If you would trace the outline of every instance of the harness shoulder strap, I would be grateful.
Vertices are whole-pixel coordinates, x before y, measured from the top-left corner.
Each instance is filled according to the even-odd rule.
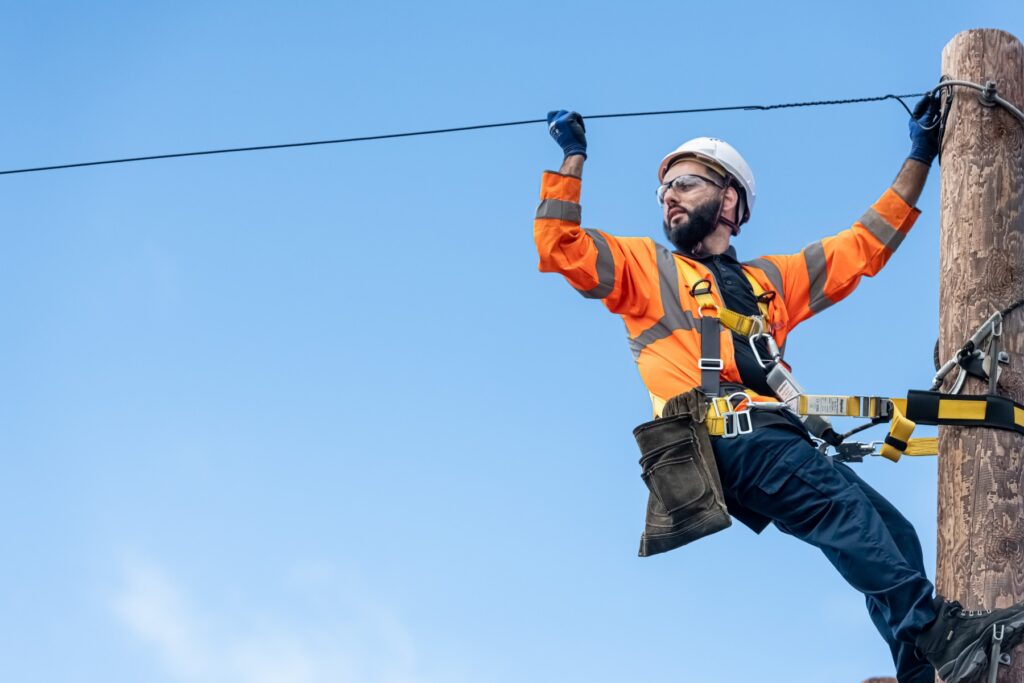
[[[702,277],[696,267],[686,260],[678,257],[675,261],[679,269],[682,274],[687,291],[691,293],[697,301],[700,306],[710,308],[716,309],[720,308],[711,293],[711,288],[697,288],[697,284],[702,281],[706,281],[710,282],[710,279]]]
[[[702,277],[694,266],[684,259],[680,258],[675,260],[683,276],[687,291],[697,300],[700,316],[698,320],[698,328],[701,340],[701,355],[697,362],[701,375],[701,389],[707,396],[717,396],[720,390],[720,374],[724,366],[721,356],[720,341],[720,314],[727,309],[718,305],[711,293],[711,279]]]
[[[765,297],[765,291],[758,281],[749,271],[744,268],[743,272],[752,288],[754,295],[757,300],[758,307],[762,317],[768,322],[769,308],[769,299]]]

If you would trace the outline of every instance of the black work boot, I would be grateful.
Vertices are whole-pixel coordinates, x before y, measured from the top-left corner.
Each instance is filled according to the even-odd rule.
[[[1001,650],[1008,651],[1024,640],[1024,602],[1010,607],[988,611],[967,611],[956,601],[951,602],[936,598],[937,619],[916,639],[916,646],[933,665],[941,679],[946,683],[970,683],[979,680],[986,668],[993,639],[993,628],[1002,633]]]

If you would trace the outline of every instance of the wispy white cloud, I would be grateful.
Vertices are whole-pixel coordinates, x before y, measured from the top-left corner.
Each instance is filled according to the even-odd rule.
[[[206,644],[209,633],[199,616],[191,612],[185,599],[164,575],[153,567],[133,562],[125,567],[125,584],[115,603],[117,613],[128,628],[143,641],[155,647],[163,662],[174,675],[185,680],[203,680],[209,675],[210,659]]]
[[[406,627],[386,610],[349,596],[343,612],[326,619],[317,614],[310,619],[261,612],[259,608],[211,607],[212,601],[203,601],[191,595],[164,570],[153,564],[134,559],[123,562],[123,584],[114,598],[114,610],[122,624],[157,657],[170,678],[185,683],[419,683],[428,679],[419,671],[417,649]],[[328,581],[329,572],[317,571],[314,583],[321,585]]]

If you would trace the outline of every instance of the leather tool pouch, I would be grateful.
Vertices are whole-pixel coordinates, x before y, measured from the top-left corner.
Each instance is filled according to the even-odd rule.
[[[641,475],[650,492],[648,503],[645,530],[641,539],[639,555],[643,557],[668,551],[729,527],[731,521],[725,502],[710,439],[704,423],[707,407],[705,396],[698,388],[672,398],[666,405],[662,418],[639,425],[633,431],[641,452]]]

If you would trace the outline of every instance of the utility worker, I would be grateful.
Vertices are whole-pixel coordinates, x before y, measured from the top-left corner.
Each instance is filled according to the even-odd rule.
[[[708,399],[742,391],[745,405],[781,404],[764,367],[773,347],[782,348],[794,326],[851,294],[863,276],[873,276],[885,265],[920,214],[915,207],[938,149],[939,101],[926,95],[909,120],[912,148],[895,181],[853,226],[791,255],[771,255],[741,263],[731,242],[751,216],[756,200],[755,178],[743,157],[726,142],[712,138],[692,139],[664,157],[659,166],[657,196],[662,207],[664,234],[673,251],[648,238],[616,237],[604,231],[581,228],[581,176],[588,149],[582,116],[565,110],[548,114],[549,131],[565,155],[559,172],[544,172],[534,229],[541,271],[561,273],[584,297],[600,299],[610,311],[623,317],[634,358],[653,405],[654,425],[671,423],[675,405],[687,404],[695,415],[705,410],[679,399],[696,394]],[[916,531],[896,508],[845,465],[821,456],[800,418],[788,409],[750,410],[748,426],[732,438],[710,437],[710,446],[728,513],[759,533],[769,524],[818,548],[853,587],[865,595],[869,616],[891,649],[899,683],[932,683],[936,670],[947,683],[976,681],[985,669],[994,626],[1005,626],[1002,646],[1005,651],[1024,640],[1024,604],[978,614],[933,594]],[[678,519],[649,481],[652,494],[640,555],[664,552],[689,541],[694,523]],[[704,319],[728,310],[760,320],[763,334],[750,340],[723,326],[710,333]],[[687,487],[688,476],[662,482],[665,487]],[[719,358],[708,358],[708,349],[717,347]]]

